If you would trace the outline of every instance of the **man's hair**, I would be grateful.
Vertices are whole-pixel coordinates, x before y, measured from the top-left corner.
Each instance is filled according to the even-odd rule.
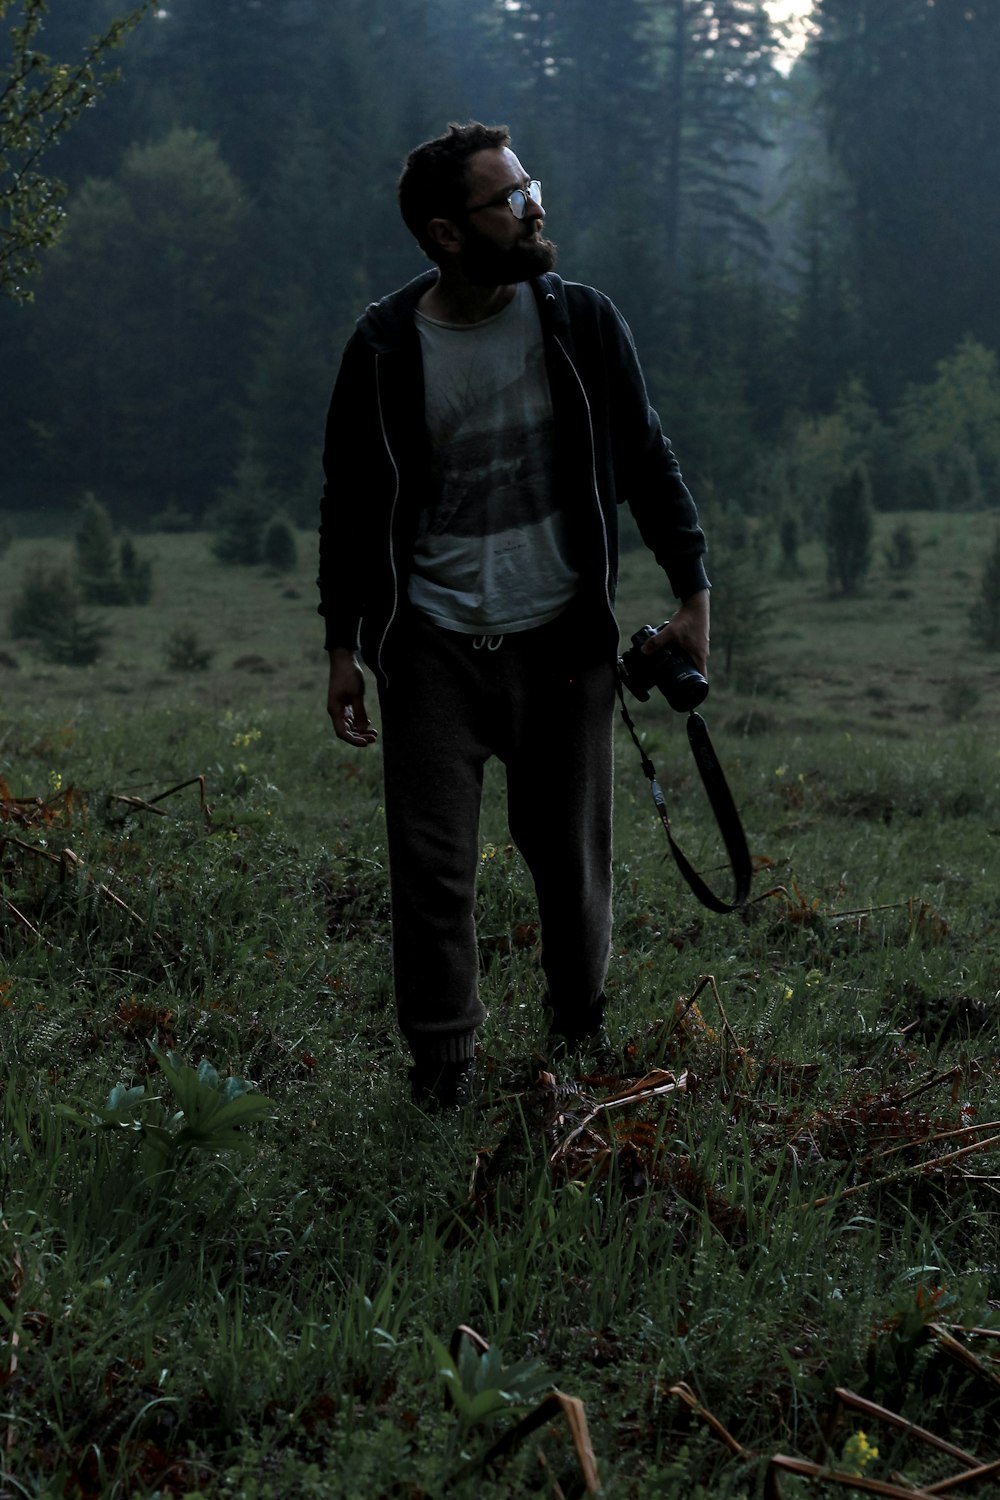
[[[458,218],[464,209],[466,200],[465,170],[468,159],[479,151],[504,148],[510,144],[510,132],[505,125],[489,126],[474,121],[464,125],[450,123],[447,134],[423,143],[412,150],[406,160],[398,185],[399,206],[405,223],[426,254],[434,261],[438,258],[437,248],[426,236],[427,225],[434,218]]]

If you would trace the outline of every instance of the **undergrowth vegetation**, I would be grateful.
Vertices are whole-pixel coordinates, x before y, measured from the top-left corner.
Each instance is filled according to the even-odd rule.
[[[230,642],[194,698],[167,682],[132,705],[53,704],[28,692],[0,730],[0,1487],[4,1495],[216,1497],[580,1494],[680,1497],[819,1496],[836,1484],[903,1494],[998,1460],[1000,1091],[997,1080],[995,844],[1000,823],[1000,761],[988,722],[903,735],[831,715],[789,672],[784,696],[738,698],[717,687],[705,710],[745,821],[756,870],[752,904],[722,919],[696,905],[669,859],[630,746],[619,741],[612,1061],[597,1072],[547,1064],[531,883],[504,827],[502,779],[488,776],[479,891],[484,1026],[474,1108],[458,1117],[427,1117],[409,1103],[391,1001],[386,863],[377,754],[340,753],[323,721],[321,658],[309,700],[271,681],[232,676]],[[680,842],[721,891],[727,875],[697,796],[678,719],[652,704],[640,726],[660,770]],[[801,664],[822,644],[800,614]]]

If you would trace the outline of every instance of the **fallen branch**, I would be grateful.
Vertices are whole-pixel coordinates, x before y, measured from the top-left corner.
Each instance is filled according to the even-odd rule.
[[[587,1129],[591,1122],[601,1114],[612,1109],[640,1103],[675,1092],[686,1092],[689,1074],[686,1069],[679,1077],[665,1070],[654,1070],[620,1093],[611,1095],[594,1106],[555,1149],[550,1156],[550,1165],[554,1164],[574,1140]]]
[[[906,1487],[884,1481],[866,1478],[855,1473],[833,1469],[816,1463],[783,1455],[776,1455],[770,1460],[765,1481],[765,1500],[780,1500],[781,1495],[776,1470],[781,1470],[797,1476],[818,1479],[826,1483],[834,1484],[897,1500],[920,1500],[931,1492],[922,1488]]]
[[[553,1389],[540,1404],[511,1427],[480,1456],[469,1460],[445,1483],[448,1488],[474,1472],[492,1466],[540,1426],[561,1415],[567,1422],[586,1492],[597,1496],[601,1491],[597,1467],[582,1400]],[[453,1332],[449,1345],[450,1358],[457,1364],[463,1342],[467,1340],[479,1357],[489,1353],[489,1344],[479,1333],[468,1325],[459,1325]],[[446,1405],[453,1405],[453,1397],[446,1392]],[[561,1493],[557,1484],[554,1491]]]
[[[161,816],[168,815],[156,804],[194,784],[199,786],[201,812],[205,818],[207,826],[211,827],[212,809],[206,798],[204,774],[199,774],[171,787],[152,798],[144,799],[128,794],[113,794],[108,800],[122,803],[136,810],[153,812]]]
[[[28,843],[13,836],[7,836],[0,841],[0,853],[8,844],[23,852],[56,864],[60,863],[60,857],[47,849]]]
[[[115,906],[141,925],[145,925],[143,918],[130,907],[104,883],[95,879],[94,883],[97,890],[109,900]],[[85,878],[91,878],[85,862],[69,848],[63,848],[60,856],[64,869],[69,869],[83,874]]]
[[[583,1402],[555,1389],[535,1408],[499,1438],[472,1467],[487,1468],[520,1444],[528,1436],[546,1423],[561,1416],[567,1424],[587,1494],[598,1495],[601,1491],[596,1460],[590,1436]]]
[[[910,904],[909,900],[900,902],[886,903],[871,906],[842,912],[832,912],[826,913],[827,919],[833,922],[859,917],[864,917],[879,912],[890,910],[908,908]]]
[[[14,798],[4,778],[0,775],[0,822],[15,823],[24,828],[51,827],[56,823],[59,803],[63,814],[68,822],[71,817],[77,790],[71,785],[49,799],[38,797]]]
[[[55,947],[7,897],[0,893],[0,899],[12,914],[15,920],[19,923],[35,937],[50,947]]]
[[[11,1270],[7,1289],[0,1288],[0,1296],[10,1315],[10,1322],[13,1326],[16,1306],[23,1286],[24,1270],[19,1250],[15,1244],[10,1257]],[[0,1386],[4,1385],[15,1376],[18,1364],[19,1335],[15,1327],[11,1326],[8,1343],[0,1369]],[[5,1452],[10,1453],[16,1437],[15,1421],[10,1420],[4,1433],[3,1446]],[[0,1229],[10,1233],[7,1222],[0,1219]]]
[[[907,1436],[915,1437],[928,1445],[966,1464],[974,1465],[979,1462],[974,1456],[884,1407],[845,1388],[837,1387],[834,1392],[842,1403],[866,1415],[895,1428]]]
[[[701,1416],[714,1433],[721,1439],[734,1455],[743,1458],[751,1457],[748,1452],[728,1431],[721,1422],[703,1405],[689,1386],[684,1382],[678,1382],[668,1388],[668,1394],[684,1402],[695,1416]]]
[[[928,1329],[944,1351],[992,1385],[1000,1387],[1000,1375],[986,1365],[970,1350],[952,1335],[942,1324],[930,1323]]]
[[[700,994],[707,988],[711,989],[722,1024],[723,1031],[740,1053],[744,1052],[740,1042],[729,1022],[724,1009],[716,980],[713,975],[703,975],[696,985],[688,1002],[688,1006],[694,1004]]]
[[[984,1131],[1000,1129],[1000,1119],[970,1125],[940,1132],[909,1141],[905,1141],[891,1147],[880,1153],[881,1157],[888,1157],[906,1149],[969,1136]]]
[[[932,1072],[926,1080],[900,1096],[900,1103],[905,1103],[943,1082],[950,1081],[961,1081],[961,1067],[956,1066],[948,1070],[938,1073]]]
[[[901,1168],[897,1171],[819,1198],[804,1207],[820,1208],[834,1201],[846,1200],[861,1193],[893,1184],[906,1178],[925,1174],[961,1159],[975,1152],[982,1151],[1000,1145],[1000,1134],[928,1161]]]
[[[104,898],[138,924],[145,926],[145,920],[106,884],[91,875],[84,861],[69,847],[64,848],[57,854],[13,838],[8,838],[0,842],[0,846],[10,844],[22,851],[59,866],[61,874],[73,872],[92,882],[97,890]],[[0,899],[20,924],[34,936],[51,948],[55,946],[41,932],[1,891]],[[154,930],[153,936],[159,941],[163,941],[161,935]]]
[[[971,1484],[975,1484],[984,1479],[1000,1474],[1000,1459],[926,1486],[924,1493],[928,1495],[937,1495],[946,1494],[960,1487]]]

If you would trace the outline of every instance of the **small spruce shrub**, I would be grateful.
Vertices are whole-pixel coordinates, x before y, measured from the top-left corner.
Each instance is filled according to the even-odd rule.
[[[215,651],[204,646],[196,631],[188,627],[177,627],[168,638],[164,648],[164,659],[169,670],[186,672],[206,670],[209,666]]]
[[[789,512],[781,517],[779,528],[779,541],[781,552],[782,570],[786,576],[793,577],[799,573],[799,554],[800,530],[798,518]]]
[[[221,562],[231,565],[253,566],[261,561],[262,551],[261,518],[255,504],[251,501],[243,501],[235,497],[217,511],[217,530],[212,545],[213,554]]]
[[[119,547],[119,570],[121,586],[128,602],[139,605],[148,604],[152,595],[152,561],[138,554],[131,538],[123,537]]]
[[[70,570],[66,567],[49,563],[41,554],[30,559],[25,568],[20,587],[12,602],[8,615],[9,634],[16,639],[37,640],[49,630],[54,619],[79,608],[79,594]]]
[[[57,664],[78,666],[92,664],[101,656],[108,631],[101,619],[82,613],[80,594],[72,573],[67,567],[49,563],[44,556],[36,556],[27,565],[21,586],[12,603],[8,618],[9,631],[14,638],[31,640],[44,660]]]
[[[982,699],[982,692],[975,683],[967,679],[959,677],[950,679],[942,688],[940,702],[942,713],[947,721],[964,721],[973,716]]]
[[[865,476],[860,467],[855,467],[844,479],[833,487],[828,501],[826,539],[829,584],[845,595],[854,594],[870,568],[874,518],[872,504]]]
[[[247,452],[238,465],[232,484],[220,492],[213,516],[215,531],[212,550],[216,558],[225,564],[254,566],[262,561],[265,527],[275,508],[275,501],[262,466]]]
[[[749,688],[765,669],[768,639],[774,620],[761,570],[749,550],[731,551],[725,548],[715,553],[717,568],[712,600],[712,631],[713,663],[721,662],[722,671],[729,683],[742,688]]]
[[[107,509],[91,491],[83,496],[77,529],[74,535],[80,591],[85,602],[106,605],[118,605],[124,602],[112,521]]]
[[[79,524],[74,538],[80,591],[84,602],[111,606],[148,603],[152,593],[152,562],[139,556],[131,539],[124,537],[116,547],[113,524],[108,509],[89,491],[82,501]]]
[[[912,528],[908,522],[903,522],[894,529],[889,545],[884,549],[884,558],[888,572],[896,577],[902,578],[911,574],[916,564],[917,548]]]
[[[264,533],[262,545],[262,560],[273,570],[282,573],[288,572],[295,568],[297,560],[297,547],[294,534],[289,524],[283,518],[273,518]]]
[[[98,617],[85,617],[77,607],[71,613],[55,618],[48,629],[38,637],[38,649],[45,660],[54,664],[73,666],[91,665],[103,655],[108,629]]]

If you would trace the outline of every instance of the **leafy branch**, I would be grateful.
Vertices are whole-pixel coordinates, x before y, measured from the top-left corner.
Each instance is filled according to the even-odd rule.
[[[23,20],[9,29],[10,55],[6,63],[0,62],[0,291],[22,302],[32,298],[23,281],[39,269],[38,253],[56,242],[65,218],[66,184],[40,171],[42,158],[74,124],[84,110],[96,104],[101,88],[118,80],[119,73],[104,66],[107,54],[120,46],[150,8],[153,0],[145,0],[126,16],[114,20],[103,34],[93,37],[76,63],[57,62],[36,46],[44,26],[48,0],[19,0]],[[15,0],[0,0],[0,22],[7,14]]]

